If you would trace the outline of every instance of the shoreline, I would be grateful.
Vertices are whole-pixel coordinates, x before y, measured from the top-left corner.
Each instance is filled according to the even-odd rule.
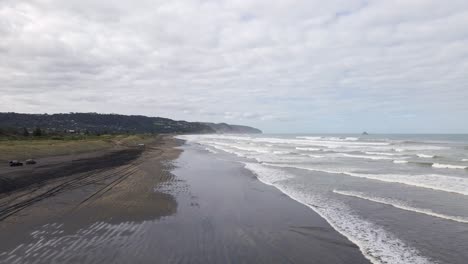
[[[304,263],[369,263],[356,246],[336,231],[319,215],[302,204],[295,201],[275,188],[259,181],[256,176],[241,165],[231,161],[226,161],[171,136],[166,136],[155,145],[145,149],[138,158],[125,164],[98,172],[83,182],[75,182],[76,188],[69,188],[43,200],[38,201],[0,223],[0,261],[18,261],[26,263],[38,261],[33,255],[41,255],[40,263],[47,263],[59,260],[70,262],[78,259],[80,263],[100,263],[104,262],[123,263],[135,262],[146,263],[162,262],[167,263],[218,263],[222,262],[271,263],[285,262]],[[64,183],[52,180],[50,189]],[[23,193],[16,199],[24,199]],[[2,197],[0,205],[6,201]],[[83,177],[79,172],[76,177]]]
[[[369,260],[374,263],[464,263],[467,253],[465,249],[468,227],[465,220],[468,214],[466,207],[467,196],[455,191],[463,189],[463,185],[466,181],[466,174],[462,171],[415,166],[411,164],[396,164],[386,159],[368,159],[367,157],[390,155],[403,155],[409,160],[420,160],[419,153],[445,158],[441,162],[453,165],[465,155],[466,139],[457,141],[441,136],[439,140],[447,140],[437,145],[431,140],[422,138],[417,141],[401,141],[400,136],[390,136],[383,138],[371,138],[347,140],[350,135],[313,137],[294,135],[266,135],[257,137],[237,135],[195,135],[179,136],[191,144],[214,154],[213,157],[241,163],[261,181],[272,186],[320,215],[337,231],[352,241]],[[360,159],[346,156],[351,150],[359,154]],[[439,188],[426,188],[428,183]],[[436,174],[444,171],[445,176]],[[395,148],[401,150],[396,154]]]

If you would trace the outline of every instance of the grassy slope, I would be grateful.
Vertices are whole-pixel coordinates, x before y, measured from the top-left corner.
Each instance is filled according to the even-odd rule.
[[[6,161],[15,159],[20,160],[50,156],[73,154],[110,149],[117,146],[133,146],[140,143],[147,143],[153,140],[155,136],[147,135],[103,135],[101,136],[71,136],[60,139],[43,138],[27,139],[12,139],[0,138],[0,161]]]

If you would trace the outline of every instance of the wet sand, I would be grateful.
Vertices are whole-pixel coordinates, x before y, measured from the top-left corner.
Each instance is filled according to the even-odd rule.
[[[178,149],[174,148],[183,143],[170,137],[165,137],[124,163],[85,172],[79,171],[72,176],[56,178],[41,183],[38,189],[24,188],[0,199],[1,212],[10,206],[65,184],[65,189],[32,203],[0,221],[0,263],[103,263],[368,263],[357,247],[330,227],[328,223],[311,210],[287,197],[277,190],[260,182],[239,163],[221,160],[214,155],[192,146],[184,145]]]

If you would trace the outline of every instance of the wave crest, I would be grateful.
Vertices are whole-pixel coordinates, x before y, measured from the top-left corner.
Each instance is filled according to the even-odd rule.
[[[439,163],[435,163],[431,165],[433,166],[431,167],[437,168],[454,169],[467,169],[468,167],[468,166],[460,165],[443,164]]]
[[[378,203],[389,205],[400,209],[418,213],[427,215],[444,219],[458,222],[463,223],[468,223],[468,218],[458,216],[454,216],[437,213],[432,211],[432,210],[413,207],[405,203],[405,202],[392,199],[377,197],[372,196],[368,196],[361,192],[342,191],[338,190],[333,190],[333,192],[338,194],[362,199]]]

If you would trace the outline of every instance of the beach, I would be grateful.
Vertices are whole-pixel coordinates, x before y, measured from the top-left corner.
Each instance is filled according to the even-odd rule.
[[[0,263],[369,263],[358,247],[335,229],[323,218],[307,206],[297,202],[273,186],[262,183],[255,174],[245,168],[244,164],[209,152],[195,144],[187,144],[182,140],[164,135],[142,149],[137,148],[80,157],[64,165],[52,165],[36,175],[56,175],[41,181],[29,181],[17,188],[3,193],[0,199],[2,220],[0,224]],[[21,173],[4,172],[12,179],[19,178]]]
[[[467,154],[468,140],[467,135],[443,135],[393,134],[371,135],[347,134],[262,134],[258,135],[192,135],[180,136],[192,146],[208,152],[214,157],[240,164],[261,182],[275,188],[288,197],[321,216],[332,227],[359,248],[363,255],[373,263],[438,263],[465,264],[467,259],[468,223],[468,158]]]

